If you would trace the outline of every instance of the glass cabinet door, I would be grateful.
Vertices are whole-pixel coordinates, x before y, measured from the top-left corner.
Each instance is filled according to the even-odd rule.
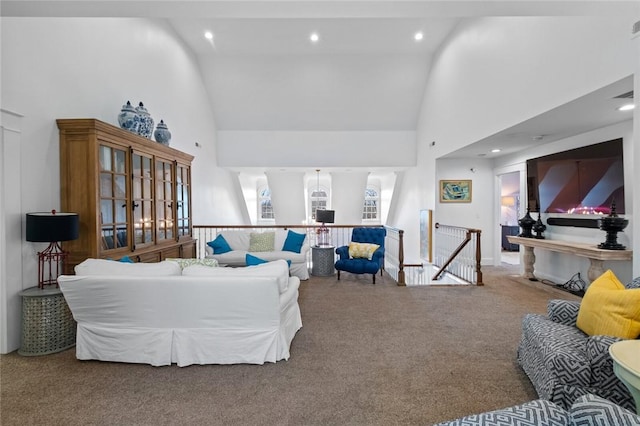
[[[100,175],[100,186],[99,191],[100,209],[101,242],[102,250],[111,250],[129,246],[127,203],[128,197],[126,155],[126,150],[105,145],[101,145],[99,149]]]
[[[133,152],[131,157],[132,165],[132,212],[133,228],[134,248],[154,243],[154,215],[153,177],[152,167],[153,163],[152,157],[144,154]]]
[[[155,169],[156,176],[155,180],[156,190],[155,198],[156,204],[156,229],[157,241],[168,240],[175,239],[174,224],[174,210],[173,183],[174,163],[168,160],[157,159]]]
[[[190,228],[190,201],[189,197],[190,191],[190,171],[189,167],[177,163],[176,172],[176,183],[177,219],[178,235],[179,237],[191,235]]]

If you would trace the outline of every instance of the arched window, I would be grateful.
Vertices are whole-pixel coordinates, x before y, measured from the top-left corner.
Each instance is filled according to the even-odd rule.
[[[266,187],[259,190],[258,203],[258,215],[260,220],[274,220],[275,218],[271,201],[270,188]]]
[[[379,192],[375,188],[369,187],[365,190],[363,210],[362,220],[378,220],[379,202]]]
[[[326,189],[319,187],[312,190],[310,196],[310,206],[311,216],[314,221],[316,217],[316,210],[323,210],[328,208],[328,195]]]

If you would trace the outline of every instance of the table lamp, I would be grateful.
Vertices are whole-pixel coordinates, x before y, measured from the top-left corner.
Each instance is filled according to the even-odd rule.
[[[68,241],[77,239],[79,235],[79,217],[77,213],[57,213],[54,209],[50,212],[35,212],[26,214],[26,240],[32,242],[48,242],[49,246],[44,250],[38,253],[39,264],[38,265],[38,288],[43,289],[45,285],[57,284],[57,278],[62,270],[62,267],[68,255],[68,252],[63,251],[60,245],[60,241]]]
[[[326,227],[325,223],[334,223],[335,214],[335,210],[316,210],[316,222],[323,224],[318,228],[317,233],[318,234],[317,243],[318,246],[330,246],[331,244],[330,230]]]

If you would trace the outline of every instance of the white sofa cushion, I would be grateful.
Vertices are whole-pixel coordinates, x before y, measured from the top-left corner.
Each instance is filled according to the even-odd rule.
[[[178,276],[182,274],[182,270],[177,262],[165,261],[154,263],[131,263],[102,259],[95,259],[89,258],[74,267],[75,274],[81,276],[137,276],[141,277],[148,276]]]
[[[286,292],[288,288],[289,278],[289,270],[287,262],[283,260],[277,260],[263,264],[249,267],[240,267],[236,268],[228,267],[223,267],[213,268],[200,265],[194,265],[187,267],[182,271],[182,275],[189,276],[209,276],[216,277],[225,276],[242,277],[253,276],[276,277],[280,294]]]
[[[250,233],[245,230],[226,230],[219,233],[223,236],[232,250],[248,251],[250,243]]]

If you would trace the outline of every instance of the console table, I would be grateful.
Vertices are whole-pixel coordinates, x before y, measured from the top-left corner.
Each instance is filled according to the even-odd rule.
[[[632,250],[610,250],[600,249],[594,244],[590,244],[556,240],[529,238],[514,236],[508,236],[507,238],[511,243],[520,245],[524,247],[523,262],[524,260],[524,277],[532,280],[536,279],[534,272],[535,255],[533,249],[537,248],[589,258],[590,262],[590,266],[588,270],[588,278],[590,282],[596,279],[605,272],[603,265],[603,261],[616,260],[632,260]]]

